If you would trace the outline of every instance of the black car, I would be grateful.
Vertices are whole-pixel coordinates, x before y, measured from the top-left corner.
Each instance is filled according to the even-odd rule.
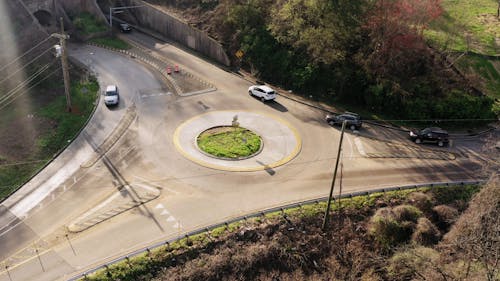
[[[132,31],[132,29],[130,25],[126,23],[121,23],[120,26],[120,31],[124,33],[127,33]]]
[[[346,123],[346,127],[352,130],[358,130],[361,128],[362,124],[361,118],[358,114],[350,112],[345,112],[347,113],[339,114],[328,114],[325,119],[328,124],[332,126],[337,125],[342,125],[342,124],[345,119]]]
[[[436,143],[437,145],[441,147],[449,143],[449,136],[448,132],[438,127],[431,127],[418,131],[410,131],[410,139],[416,143],[419,144],[426,142]]]

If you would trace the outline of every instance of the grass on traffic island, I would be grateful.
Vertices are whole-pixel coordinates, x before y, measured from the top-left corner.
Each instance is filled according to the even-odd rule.
[[[237,126],[221,126],[208,129],[200,134],[197,139],[198,148],[205,152],[216,157],[236,159],[247,157],[256,153],[261,148],[261,138],[256,134],[248,129]]]

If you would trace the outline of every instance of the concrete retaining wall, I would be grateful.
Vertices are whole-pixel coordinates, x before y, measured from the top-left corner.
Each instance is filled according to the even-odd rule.
[[[100,19],[105,23],[107,23],[107,20],[100,9],[95,0],[59,0],[59,4],[63,7],[66,12],[67,13],[71,15],[81,13],[79,12],[85,11],[90,13],[94,15],[99,19]]]
[[[188,24],[164,12],[159,10],[145,2],[140,0],[129,0],[127,4],[134,6],[145,5],[143,7],[132,9],[129,11],[134,14],[141,25],[155,31],[160,33],[166,37],[171,39],[200,53],[224,65],[228,66],[230,65],[230,61],[223,47],[215,40],[211,38],[205,33],[188,25]]]

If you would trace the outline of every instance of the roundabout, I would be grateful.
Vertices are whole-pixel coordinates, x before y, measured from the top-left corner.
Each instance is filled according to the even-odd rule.
[[[214,169],[228,171],[258,171],[278,167],[290,161],[296,157],[300,151],[302,145],[300,136],[295,128],[286,121],[276,116],[260,112],[232,110],[230,111],[216,111],[196,116],[182,123],[175,131],[173,137],[173,141],[176,148],[184,157],[202,166]],[[232,159],[228,157],[216,157],[202,150],[198,146],[198,137],[204,132],[212,128],[233,127],[235,121],[239,127],[244,128],[254,133],[261,138],[260,150],[245,157],[239,157]],[[247,141],[243,138],[243,142]]]

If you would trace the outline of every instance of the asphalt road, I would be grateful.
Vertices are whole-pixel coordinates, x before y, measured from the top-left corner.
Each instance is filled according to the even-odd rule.
[[[251,83],[234,74],[225,71],[172,45],[136,33],[131,36],[161,56],[197,77],[216,86],[218,90],[198,95],[179,96],[160,75],[133,58],[90,46],[71,46],[70,55],[97,73],[102,89],[108,84],[118,84],[122,100],[117,108],[107,108],[100,99],[96,113],[83,133],[50,166],[19,192],[0,206],[0,280],[64,280],[79,272],[117,256],[157,241],[177,236],[182,233],[254,211],[327,195],[335,161],[340,131],[325,124],[323,111],[280,97],[274,102],[265,104],[247,95],[247,88]],[[346,134],[342,157],[344,192],[364,190],[389,186],[430,182],[477,179],[483,163],[489,156],[481,151],[482,139],[456,140],[451,147],[436,152],[433,146],[415,146],[408,141],[403,133],[367,126],[364,132]],[[199,164],[187,158],[175,147],[173,136],[177,128],[187,120],[206,113],[227,110],[253,112],[285,120],[295,128],[301,139],[301,149],[295,158],[280,166],[249,172],[236,172],[213,169]],[[75,233],[67,230],[74,224],[110,207],[121,211],[94,224],[90,221],[85,230]],[[147,202],[139,206],[133,204],[143,199]],[[123,186],[130,187],[128,192],[123,192]]]

